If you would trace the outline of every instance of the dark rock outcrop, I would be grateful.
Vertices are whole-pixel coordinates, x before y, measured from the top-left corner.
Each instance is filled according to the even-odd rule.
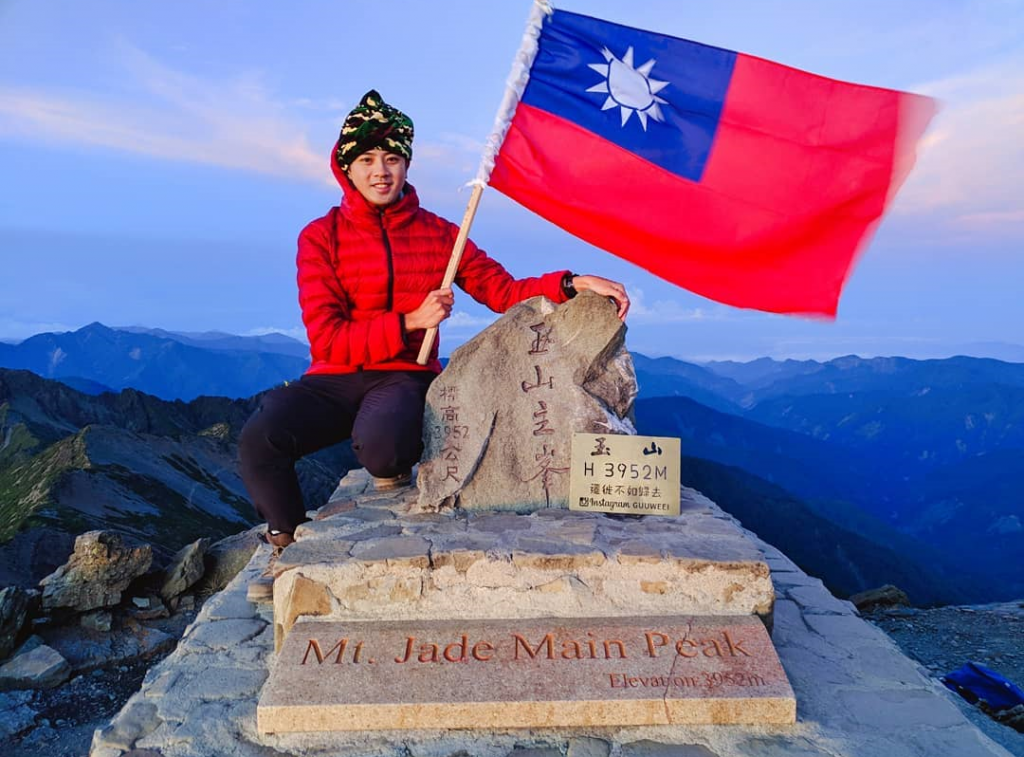
[[[172,648],[177,640],[174,635],[161,630],[153,624],[146,624],[128,615],[116,620],[113,630],[104,633],[90,632],[76,626],[62,626],[45,632],[46,643],[68,661],[75,675],[115,665],[129,664],[134,661],[151,658]]]
[[[6,658],[14,648],[17,638],[25,623],[29,606],[30,594],[21,587],[5,587],[0,593],[0,660]]]
[[[865,591],[852,595],[849,599],[861,612],[881,607],[909,606],[910,602],[907,594],[894,585],[888,584],[883,586]]]
[[[122,593],[132,580],[146,572],[152,561],[152,550],[149,545],[130,546],[117,534],[92,530],[76,538],[74,551],[68,562],[39,583],[43,588],[42,605],[44,609],[66,608],[81,612],[119,604]]]
[[[0,667],[0,690],[50,688],[57,686],[67,680],[71,672],[71,666],[65,658],[49,646],[43,645],[19,654]]]
[[[33,695],[31,691],[13,691],[8,693],[0,693],[0,740],[5,740],[21,732],[26,730],[34,725],[37,713],[30,706]]]

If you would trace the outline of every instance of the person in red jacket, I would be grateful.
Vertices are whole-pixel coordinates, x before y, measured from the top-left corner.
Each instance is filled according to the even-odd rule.
[[[383,489],[408,483],[411,469],[422,453],[422,423],[427,387],[441,369],[436,342],[426,366],[416,362],[425,332],[450,316],[454,301],[452,289],[440,287],[459,227],[421,207],[414,187],[405,180],[412,153],[413,124],[405,114],[385,103],[377,91],[370,91],[347,117],[331,156],[330,166],[343,191],[342,203],[306,226],[298,239],[297,276],[300,305],[310,344],[312,364],[301,380],[268,392],[241,432],[239,450],[241,476],[258,512],[268,523],[267,541],[279,547],[291,544],[295,528],[305,520],[305,509],[294,466],[299,458],[351,437],[355,456]],[[587,289],[614,299],[624,319],[630,303],[623,285],[597,276],[578,276],[562,270],[534,278],[516,279],[469,240],[454,281],[472,297],[498,313],[527,298],[542,294],[558,304]]]

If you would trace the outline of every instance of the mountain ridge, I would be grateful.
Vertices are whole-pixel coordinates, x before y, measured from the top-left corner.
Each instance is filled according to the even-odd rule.
[[[39,334],[16,345],[0,344],[0,367],[29,370],[45,378],[95,382],[116,391],[127,388],[136,388],[163,399],[194,399],[205,394],[232,397],[246,397],[302,375],[309,365],[308,358],[274,351],[259,351],[267,346],[256,337],[221,341],[213,348],[162,336],[114,330],[96,322],[74,332]],[[247,348],[239,348],[239,340],[257,340],[243,343]]]
[[[117,394],[89,395],[27,371],[0,370],[0,453],[0,544],[24,540],[32,549],[0,549],[0,584],[32,585],[66,559],[74,536],[86,530],[107,529],[153,544],[157,553],[166,557],[184,544],[204,536],[223,537],[248,528],[258,521],[237,471],[237,434],[259,403],[259,395],[242,400],[204,396],[190,402],[166,401],[129,388]],[[338,445],[303,459],[297,466],[301,488],[308,502],[325,503],[340,477],[355,463],[349,445]]]
[[[746,380],[749,392],[738,405],[732,388],[716,407],[686,406],[679,397],[640,398],[636,406],[640,425],[683,438],[684,453],[740,467],[784,488],[834,523],[896,547],[905,538],[928,544],[945,555],[940,562],[960,562],[977,577],[978,592],[970,601],[1008,599],[1024,593],[1024,579],[1009,567],[1024,562],[1024,508],[1005,482],[1014,481],[1024,455],[1024,365],[969,358],[938,361],[845,357],[829,363],[758,361],[756,366],[728,366],[728,378]],[[678,394],[690,393],[684,379],[675,387]]]
[[[1023,514],[1007,481],[1024,456],[1024,364],[963,357],[935,360],[846,356],[825,362],[761,359],[747,363],[692,364],[673,358],[651,358],[635,352],[634,361],[641,392],[636,408],[642,431],[682,437],[685,455],[741,470],[761,483],[747,487],[762,494],[775,485],[809,513],[843,532],[843,539],[863,538],[880,548],[902,552],[909,565],[955,563],[957,544],[975,553],[967,572],[992,571],[1023,552]],[[139,444],[166,445],[169,438],[194,445],[218,423],[227,439],[234,437],[253,409],[258,391],[235,400],[206,396],[168,402],[135,387],[110,392],[95,374],[80,370],[59,379],[87,390],[85,394],[58,384],[37,385],[17,371],[0,371],[0,474],[89,425],[97,427],[82,437],[91,461],[105,438],[114,448]],[[73,333],[81,350],[95,349],[97,355],[80,357],[77,367],[67,355],[56,362],[70,368],[119,364],[105,357],[116,351],[118,359],[161,366],[117,379],[147,381],[155,372],[165,378],[188,373],[202,389],[203,364],[228,372],[279,344],[306,349],[286,336],[238,337],[217,332],[185,333],[135,327],[117,330],[95,323]],[[103,471],[104,485],[123,499],[133,495],[112,469]],[[80,488],[91,477],[81,468],[63,472],[65,490]],[[44,340],[28,346],[51,361],[60,344]],[[175,479],[170,451],[160,464],[170,467],[161,477]],[[296,357],[278,354],[276,359],[294,360],[298,373],[307,365]],[[59,447],[52,452],[54,467],[69,454]],[[151,340],[135,359],[129,353],[140,346],[138,339]],[[4,400],[13,387],[18,388],[18,401]],[[173,371],[165,360],[178,361]],[[772,492],[764,501],[782,497]]]
[[[138,326],[116,326],[113,330],[136,334],[143,334],[177,341],[191,346],[218,351],[248,351],[278,353],[309,360],[309,345],[280,332],[269,332],[265,334],[244,336],[219,331],[189,332],[176,331]]]

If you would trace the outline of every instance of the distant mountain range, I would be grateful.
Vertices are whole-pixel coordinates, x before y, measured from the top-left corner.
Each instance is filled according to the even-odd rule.
[[[1024,597],[1024,505],[1017,488],[1017,471],[1024,467],[1024,364],[963,357],[935,360],[845,357],[825,362],[768,359],[700,364],[633,354],[641,394],[635,410],[641,433],[676,436],[683,440],[685,478],[842,595],[890,581],[901,585],[917,603],[981,602]],[[0,366],[25,368],[66,386],[14,371],[0,371],[0,542],[22,527],[15,544],[31,543],[23,528],[57,528],[68,534],[84,524],[118,524],[131,531],[176,528],[159,513],[179,510],[190,532],[235,528],[252,515],[234,468],[234,438],[259,393],[306,370],[308,347],[285,336],[241,337],[220,333],[186,334],[139,328],[113,329],[94,324],[68,334],[41,334],[14,346],[0,344]],[[334,471],[355,463],[341,451],[322,468],[315,460],[307,477],[312,491],[329,491]],[[190,508],[218,521],[205,524]],[[116,515],[96,502],[115,502]]]
[[[29,370],[42,377],[60,380],[84,392],[95,394],[131,388],[168,400],[190,400],[202,395],[238,398],[247,397],[288,380],[297,379],[309,367],[308,347],[283,335],[240,337],[214,332],[207,334],[180,334],[160,330],[114,329],[94,323],[73,332],[39,334],[14,345],[0,344],[0,367]]]
[[[737,467],[725,466],[702,458],[683,456],[681,470],[683,483],[702,492],[766,541],[778,547],[809,574],[821,577],[830,590],[839,596],[847,596],[865,589],[893,583],[905,590],[915,603],[924,605],[959,603],[976,596],[986,596],[984,577],[979,571],[961,568],[954,559],[911,538],[873,529],[861,533],[855,522],[851,527],[844,527],[781,487]]]
[[[215,331],[201,332],[180,332],[134,326],[114,327],[114,330],[137,334],[142,334],[177,341],[191,346],[218,351],[235,351],[258,352],[289,355],[309,361],[309,349],[308,345],[281,333],[271,333],[253,336],[240,336],[228,333]]]
[[[750,363],[695,366],[666,358],[655,361],[634,355],[641,391],[636,411],[640,432],[682,437],[684,454],[741,469],[780,489],[829,522],[894,552],[930,586],[906,587],[917,602],[989,601],[1024,597],[1024,502],[1016,491],[1017,472],[1024,463],[1024,365],[976,358],[918,361],[899,358],[840,358],[829,362],[760,360]],[[776,544],[794,556],[807,544],[799,521]],[[763,512],[749,511],[743,522],[764,535]],[[861,589],[834,575],[833,586],[845,591]],[[651,397],[650,388],[659,393],[671,388],[673,396]],[[828,581],[829,571],[807,566]]]

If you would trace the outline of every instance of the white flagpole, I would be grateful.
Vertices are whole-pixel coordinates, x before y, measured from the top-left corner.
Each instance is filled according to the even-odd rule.
[[[529,73],[537,53],[539,37],[544,19],[554,11],[549,0],[534,0],[521,45],[514,59],[511,72],[507,80],[504,95],[496,116],[491,135],[487,139],[476,177],[468,183],[474,187],[440,288],[450,287],[454,281],[468,237],[484,188],[487,184],[497,156],[515,112],[529,79]],[[418,365],[426,365],[437,336],[438,326],[427,328],[417,360]]]

